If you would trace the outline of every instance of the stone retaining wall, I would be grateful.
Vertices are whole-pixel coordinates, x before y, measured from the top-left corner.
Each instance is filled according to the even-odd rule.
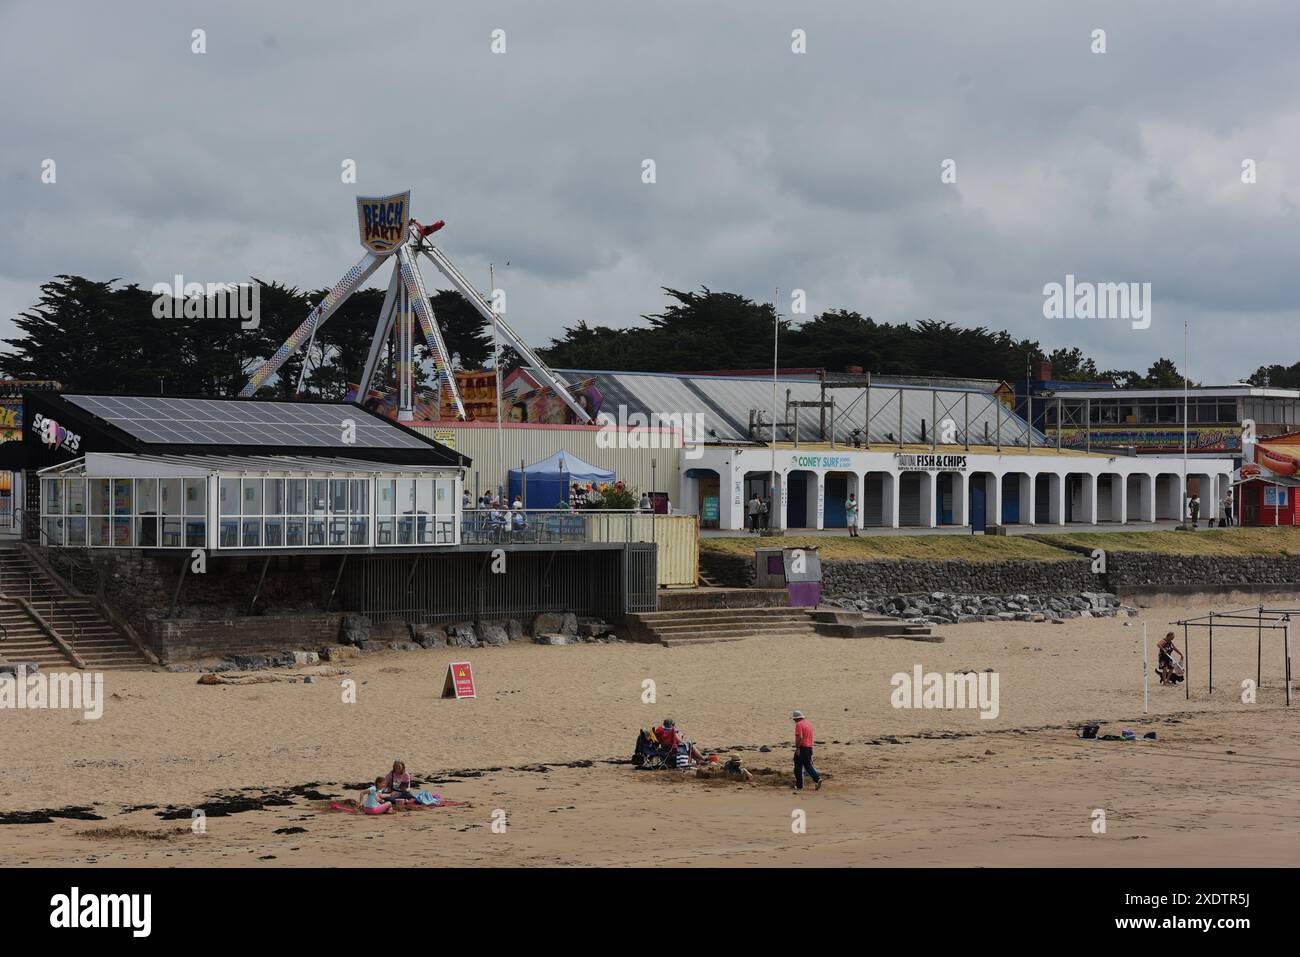
[[[1167,589],[1171,595],[1190,594],[1233,595],[1248,593],[1276,599],[1294,591],[1300,600],[1300,556],[1186,556],[1158,553],[1108,551],[1104,572],[1093,573],[1091,554],[1055,561],[974,562],[957,560],[824,560],[822,590],[826,598],[927,594],[936,591],[993,595],[1025,594],[1043,596],[1100,592],[1149,597]],[[740,580],[753,585],[752,556],[715,556],[715,566],[728,574],[732,587]],[[723,585],[722,575],[714,576]]]
[[[1114,551],[1106,554],[1107,571],[1105,576],[1113,592],[1148,586],[1224,586],[1237,585],[1256,586],[1300,583],[1300,555],[1256,556],[1188,556],[1164,554]]]
[[[149,619],[142,636],[150,648],[164,664],[208,658],[236,655],[280,653],[289,650],[315,650],[339,642],[342,613],[272,615],[219,619]]]
[[[206,574],[187,573],[180,598],[181,613],[190,619],[221,620],[246,615],[255,591],[258,595],[257,608],[283,615],[307,615],[324,612],[324,596],[333,581],[333,575],[323,576],[320,556],[273,556],[259,593],[258,584],[265,558],[214,560],[209,554]],[[133,549],[107,549],[78,552],[80,558],[88,557],[103,576],[104,600],[145,639],[152,628],[151,621],[167,614],[180,577],[182,564],[191,560],[188,552],[165,557],[146,556]],[[51,560],[57,565],[60,557],[57,549],[52,549]]]
[[[701,549],[699,559],[701,572],[709,577],[713,583],[721,587],[736,588],[748,588],[753,586],[756,579],[753,554],[739,555],[709,551]]]
[[[1107,589],[1091,572],[1091,561],[1079,559],[1056,561],[973,562],[957,560],[935,561],[903,560],[877,561],[835,560],[822,562],[822,595],[827,598],[836,598],[928,593],[937,591],[997,595],[1022,593],[1040,595],[1060,595]]]

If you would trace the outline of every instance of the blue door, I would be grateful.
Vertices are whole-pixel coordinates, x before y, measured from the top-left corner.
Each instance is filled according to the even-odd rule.
[[[953,521],[952,494],[952,475],[948,473],[943,473],[938,475],[935,485],[936,491],[936,520],[938,525],[950,525]]]
[[[970,484],[970,518],[972,529],[983,529],[986,525],[986,494],[983,482]]]
[[[1020,484],[1020,476],[1003,476],[1002,483],[1002,524],[1018,524],[1020,520],[1020,504],[1019,500]]]
[[[842,475],[827,476],[824,481],[823,523],[825,528],[846,528],[846,515],[845,504],[848,494],[848,481],[847,476]]]
[[[788,486],[787,519],[787,528],[805,528],[809,527],[807,511],[807,473],[801,472],[792,472],[787,477]]]

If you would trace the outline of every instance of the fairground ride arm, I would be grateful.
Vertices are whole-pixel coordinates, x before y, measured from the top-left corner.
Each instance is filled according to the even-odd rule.
[[[299,326],[273,355],[259,366],[238,396],[244,398],[251,397],[311,336],[317,328],[371,276],[388,257],[368,253],[364,258],[347,271],[320,303],[313,308],[306,320]]]
[[[466,415],[454,378],[449,353],[436,323],[418,263],[410,247],[403,245],[398,251],[401,280],[406,290],[408,299],[419,321],[428,345],[434,354],[437,373],[448,396],[453,402],[459,419],[464,420]]]
[[[488,322],[493,323],[506,344],[515,349],[537,376],[557,394],[583,423],[591,423],[591,417],[574,398],[569,391],[567,383],[548,368],[525,342],[515,333],[501,316],[496,313],[482,296],[438,247],[426,242],[418,247],[453,285],[476,309]]]

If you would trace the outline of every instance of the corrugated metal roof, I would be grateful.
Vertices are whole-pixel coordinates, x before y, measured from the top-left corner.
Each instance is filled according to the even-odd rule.
[[[619,406],[626,406],[626,414],[663,415],[694,413],[702,416],[710,441],[749,441],[750,411],[762,411],[765,423],[772,410],[772,380],[746,376],[691,376],[674,374],[558,369],[570,381],[594,377],[604,399],[600,413],[619,420]],[[955,426],[954,443],[963,443],[968,404],[971,442],[994,441],[1000,432],[1002,444],[1024,444],[1027,424],[983,389],[939,388],[905,385],[874,386],[870,390],[870,442],[879,443],[898,442],[900,395],[902,401],[904,442],[922,442],[922,422],[928,442],[934,422],[951,419]],[[865,417],[864,389],[840,388],[825,390],[825,401],[835,400],[833,433],[837,442],[850,442],[853,429],[862,429]],[[794,423],[795,409],[786,412],[786,402],[821,401],[822,391],[818,381],[799,378],[778,378],[777,421]],[[799,409],[799,441],[819,440],[821,409]],[[1035,445],[1047,442],[1042,432],[1032,430]],[[793,428],[781,428],[780,438],[792,436]]]

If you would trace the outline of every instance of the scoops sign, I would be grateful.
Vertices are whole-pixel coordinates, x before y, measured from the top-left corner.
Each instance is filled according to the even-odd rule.
[[[32,419],[32,429],[40,436],[43,443],[52,449],[64,448],[73,453],[78,452],[81,437],[77,434],[69,431],[54,420],[37,413]]]

